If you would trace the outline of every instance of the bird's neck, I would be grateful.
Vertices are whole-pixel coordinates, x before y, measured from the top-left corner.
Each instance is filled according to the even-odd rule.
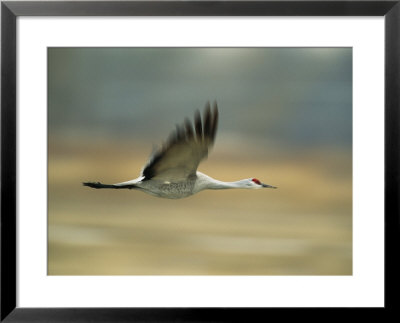
[[[202,183],[202,185],[201,189],[227,189],[240,188],[244,188],[244,181],[246,180],[242,180],[231,182],[225,182],[217,180],[206,175],[198,172],[198,174],[197,175]]]
[[[206,188],[211,189],[228,189],[239,188],[243,188],[243,185],[239,182],[241,181],[231,182],[224,182],[216,180],[213,182],[209,183],[208,187]]]

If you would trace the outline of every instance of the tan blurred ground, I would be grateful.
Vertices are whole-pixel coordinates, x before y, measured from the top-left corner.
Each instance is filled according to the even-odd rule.
[[[149,146],[136,143],[94,142],[73,142],[58,140],[49,143],[48,275],[352,275],[352,206],[351,157],[348,153],[340,151],[311,151],[301,154],[275,154],[275,158],[268,158],[269,154],[241,155],[227,152],[221,149],[212,153],[207,161],[201,164],[199,170],[219,180],[232,181],[254,176],[269,184],[278,186],[278,190],[239,190],[205,191],[186,199],[172,200],[156,198],[134,190],[96,190],[81,186],[82,181],[100,181],[106,183],[113,183],[135,178],[148,157]]]

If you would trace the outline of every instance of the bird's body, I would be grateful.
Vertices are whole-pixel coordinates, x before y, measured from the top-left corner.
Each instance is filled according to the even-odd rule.
[[[234,182],[223,182],[212,178],[198,171],[197,168],[200,162],[208,156],[208,152],[214,142],[217,128],[218,118],[218,111],[216,103],[212,112],[209,104],[207,103],[202,123],[200,113],[196,111],[194,126],[186,119],[183,126],[178,126],[164,145],[151,156],[150,160],[143,170],[138,178],[125,182],[113,184],[104,184],[97,182],[85,182],[84,185],[94,188],[133,189],[139,190],[157,197],[176,199],[187,197],[206,189],[220,189],[239,188],[256,189],[265,187],[276,188],[276,187],[265,184],[254,178],[246,179]]]

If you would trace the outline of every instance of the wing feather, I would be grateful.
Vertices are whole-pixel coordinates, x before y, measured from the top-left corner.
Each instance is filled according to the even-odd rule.
[[[142,171],[145,180],[154,179],[158,179],[166,181],[184,181],[191,176],[195,176],[197,168],[200,162],[208,156],[208,152],[214,142],[218,123],[218,109],[215,102],[212,112],[209,103],[206,106],[203,119],[205,123],[202,123],[202,119],[199,111],[195,111],[194,122],[194,128],[190,121],[186,118],[183,125],[178,125],[165,144],[153,153],[149,161]]]
[[[194,123],[196,135],[196,139],[200,141],[201,141],[202,137],[202,124],[200,112],[197,110],[196,110],[194,119]]]

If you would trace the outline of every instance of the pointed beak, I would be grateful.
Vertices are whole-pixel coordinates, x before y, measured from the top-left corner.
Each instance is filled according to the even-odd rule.
[[[266,188],[270,188],[277,189],[277,187],[262,183],[262,187]]]

